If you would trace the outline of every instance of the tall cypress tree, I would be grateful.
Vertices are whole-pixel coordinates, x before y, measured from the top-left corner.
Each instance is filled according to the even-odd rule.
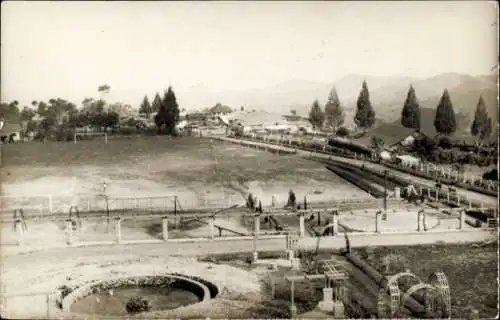
[[[453,134],[456,130],[456,123],[455,114],[451,100],[447,89],[445,89],[437,107],[436,112],[434,123],[435,128],[438,133],[444,135],[448,135]]]
[[[488,116],[485,104],[483,100],[482,96],[480,96],[477,104],[474,119],[471,125],[471,133],[474,137],[481,133],[482,129],[487,125]]]
[[[177,135],[176,128],[175,128],[180,119],[180,114],[179,107],[177,103],[175,94],[171,86],[170,86],[164,94],[162,101],[160,110],[158,114],[160,119],[161,124],[164,125],[166,133],[172,135]]]
[[[319,104],[318,100],[315,100],[312,105],[309,114],[309,120],[314,127],[317,128],[322,128],[325,118],[325,116]]]
[[[149,118],[152,112],[152,108],[147,97],[148,96],[144,96],[143,103],[142,101],[139,111],[141,113],[147,114],[146,115],[149,120]]]
[[[407,128],[420,129],[420,108],[413,86],[410,86],[403,108],[401,118],[401,122],[403,126]]]
[[[371,104],[370,100],[368,87],[366,81],[363,81],[362,88],[357,100],[357,109],[354,121],[357,126],[366,130],[366,129],[370,128],[374,125],[375,121],[375,112]]]
[[[160,93],[156,93],[155,97],[152,104],[152,112],[159,112],[161,104],[162,104],[162,100],[159,94]]]
[[[325,116],[326,124],[331,127],[336,132],[337,127],[342,125],[345,119],[345,115],[337,93],[335,86],[330,91],[327,103],[325,105]]]

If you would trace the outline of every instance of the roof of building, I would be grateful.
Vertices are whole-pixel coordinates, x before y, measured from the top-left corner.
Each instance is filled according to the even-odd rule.
[[[389,147],[395,145],[399,143],[408,137],[415,134],[416,130],[414,129],[406,128],[401,125],[392,123],[388,124],[384,124],[367,132],[367,133],[358,139],[354,140],[357,142],[366,145],[370,145],[372,137],[380,137],[384,142],[385,146]]]
[[[22,127],[18,124],[5,122],[3,125],[0,129],[0,133],[5,134],[7,134],[22,131]]]

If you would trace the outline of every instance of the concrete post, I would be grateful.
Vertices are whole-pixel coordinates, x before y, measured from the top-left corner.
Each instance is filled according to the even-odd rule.
[[[53,210],[53,208],[52,195],[49,195],[48,198],[49,214],[52,214]]]
[[[305,233],[305,227],[304,218],[305,218],[303,213],[302,212],[299,216],[299,235],[300,237],[304,237]]]
[[[15,227],[17,231],[18,235],[18,240],[17,245],[19,246],[23,245],[24,235],[23,224],[21,220],[19,219],[18,218],[15,222]]]
[[[460,196],[457,192],[457,205],[459,208],[460,204]]]
[[[462,230],[464,229],[465,223],[465,210],[461,210],[459,214],[460,214],[459,220],[460,218],[459,225],[459,229]]]
[[[120,217],[116,217],[115,220],[116,237],[116,241],[117,243],[121,243],[121,219]]]
[[[439,189],[436,189],[436,202],[439,201]]]
[[[255,237],[257,237],[258,239],[260,232],[260,215],[255,215],[254,218],[254,229]]]
[[[333,288],[329,287],[325,288],[323,288],[323,301],[327,302],[332,301],[333,301]]]
[[[256,251],[254,251],[252,255],[252,259],[253,263],[257,263],[258,261],[258,252]]]
[[[422,214],[422,218],[423,230],[426,231],[427,231],[428,227],[427,228],[427,223],[425,211],[423,211]]]
[[[66,243],[69,245],[73,244],[72,243],[72,221],[71,219],[67,219],[66,222]]]
[[[449,204],[450,200],[450,193],[448,190],[447,197],[447,201]]]
[[[420,210],[417,214],[417,230],[418,232],[422,231],[422,214]]]
[[[375,216],[375,232],[380,233],[381,231],[382,215],[381,213],[377,212]]]
[[[336,214],[335,213],[332,217],[333,230],[333,234],[334,236],[338,235],[338,215]]]
[[[164,241],[167,241],[168,239],[168,218],[167,216],[163,216],[162,219],[162,237]]]
[[[331,312],[334,308],[333,291],[333,287],[326,287],[322,289],[323,291],[323,300],[319,302],[318,307],[321,311]]]
[[[430,201],[431,199],[431,192],[430,188],[427,189],[428,193],[428,197]]]
[[[277,204],[277,199],[276,194],[273,194],[272,197],[272,208],[275,208]]]
[[[297,308],[293,303],[290,307],[291,319],[295,319],[297,316]]]
[[[208,218],[209,230],[209,236],[212,240],[213,239],[215,234],[214,225],[215,217],[210,217]]]
[[[394,190],[394,194],[396,199],[400,199],[400,188],[398,187],[397,186]]]

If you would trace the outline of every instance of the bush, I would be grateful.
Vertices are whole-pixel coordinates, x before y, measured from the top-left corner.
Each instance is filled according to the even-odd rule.
[[[452,148],[453,144],[451,140],[448,136],[442,136],[444,137],[440,137],[438,141],[438,146],[444,149],[448,149]]]
[[[344,127],[340,127],[336,132],[336,135],[339,136],[344,137],[349,135],[350,133],[348,129]]]
[[[136,296],[131,298],[130,298],[126,305],[126,309],[128,313],[136,313],[150,311],[151,307],[148,301],[142,297],[140,296]]]
[[[485,180],[494,180],[492,181],[498,180],[498,169],[496,168],[493,169],[483,174],[482,178]]]

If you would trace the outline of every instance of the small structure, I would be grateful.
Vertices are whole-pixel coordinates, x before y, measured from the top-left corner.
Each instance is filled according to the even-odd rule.
[[[394,158],[396,158],[396,162],[400,163],[405,166],[418,166],[421,162],[421,160],[415,157],[408,155],[399,155]]]
[[[297,316],[296,311],[297,311],[294,298],[295,290],[295,281],[307,281],[324,280],[323,296],[323,300],[319,302],[318,309],[332,314],[334,318],[345,318],[344,307],[344,302],[347,296],[347,292],[345,286],[345,282],[348,278],[347,274],[343,271],[340,271],[334,263],[334,260],[320,260],[320,265],[323,273],[321,274],[304,275],[296,276],[286,276],[285,279],[291,283],[291,304],[290,309],[293,318]]]

